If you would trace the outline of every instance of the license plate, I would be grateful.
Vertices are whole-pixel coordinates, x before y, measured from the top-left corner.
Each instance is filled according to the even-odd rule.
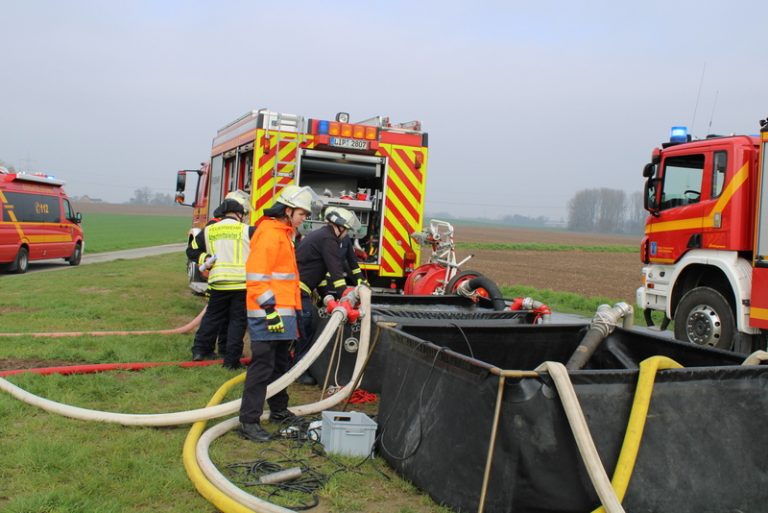
[[[330,140],[330,145],[336,147],[352,149],[361,150],[365,150],[369,149],[369,142],[364,140],[353,139],[347,138],[338,138],[332,137]]]

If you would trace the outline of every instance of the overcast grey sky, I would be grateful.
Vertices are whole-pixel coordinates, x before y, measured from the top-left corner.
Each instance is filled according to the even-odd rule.
[[[642,188],[641,170],[653,147],[667,138],[671,125],[693,125],[693,133],[757,133],[759,119],[768,115],[768,102],[758,94],[768,75],[764,47],[768,2],[620,1],[389,1],[385,2],[321,1],[86,1],[0,0],[2,27],[0,98],[0,159],[20,167],[49,172],[65,180],[70,195],[86,194],[114,202],[126,202],[136,189],[147,186],[156,192],[173,193],[176,169],[193,168],[208,157],[215,130],[251,109],[266,108],[317,118],[332,118],[338,110],[350,112],[352,121],[385,114],[396,122],[419,119],[430,136],[427,211],[494,217],[515,213],[559,219],[575,190],[602,186],[632,191]]]

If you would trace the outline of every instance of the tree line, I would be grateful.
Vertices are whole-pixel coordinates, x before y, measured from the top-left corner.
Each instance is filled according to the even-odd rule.
[[[628,194],[622,190],[603,188],[579,190],[569,201],[567,207],[568,214],[567,221],[567,229],[573,231],[609,233],[642,233],[647,213],[643,207],[643,197],[642,192],[635,192]]]

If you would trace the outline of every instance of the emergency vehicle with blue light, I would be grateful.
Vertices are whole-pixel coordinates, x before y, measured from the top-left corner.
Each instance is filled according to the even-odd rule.
[[[221,128],[213,140],[211,158],[198,169],[177,172],[176,202],[193,207],[193,225],[188,234],[188,242],[205,226],[214,210],[228,193],[241,189],[249,194],[250,224],[257,224],[282,188],[290,184],[311,187],[323,204],[307,221],[301,231],[306,232],[323,224],[322,211],[329,206],[342,207],[355,213],[361,222],[361,227],[352,236],[361,269],[372,287],[401,290],[407,276],[419,260],[420,248],[411,242],[411,234],[422,231],[424,210],[428,147],[428,134],[422,131],[421,122],[391,123],[387,117],[378,116],[352,123],[347,113],[338,113],[333,120],[312,118],[262,109],[252,111]],[[187,269],[193,290],[202,291],[206,287],[196,265],[189,261]]]
[[[12,173],[4,168],[0,168],[0,264],[10,271],[18,273],[26,273],[30,261],[63,258],[71,265],[75,266],[80,264],[84,249],[84,237],[81,225],[81,214],[75,212],[63,188],[64,181],[42,173]]]
[[[766,155],[768,148],[768,120],[763,120],[760,135],[709,136],[700,140],[693,140],[685,127],[674,127],[669,141],[653,151],[651,162],[645,166],[645,208],[649,212],[641,245],[643,284],[637,291],[637,305],[644,310],[646,324],[653,326],[652,311],[663,311],[662,330],[673,320],[675,339],[746,353],[765,348],[768,329],[768,183]]]

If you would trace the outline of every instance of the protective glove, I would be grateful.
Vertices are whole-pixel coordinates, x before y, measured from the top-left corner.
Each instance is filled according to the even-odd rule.
[[[365,279],[361,277],[359,277],[358,276],[356,285],[360,286],[361,285],[369,286],[369,282]]]
[[[285,327],[281,318],[274,308],[265,309],[266,313],[266,319],[267,325],[269,332],[274,333],[285,333]]]

